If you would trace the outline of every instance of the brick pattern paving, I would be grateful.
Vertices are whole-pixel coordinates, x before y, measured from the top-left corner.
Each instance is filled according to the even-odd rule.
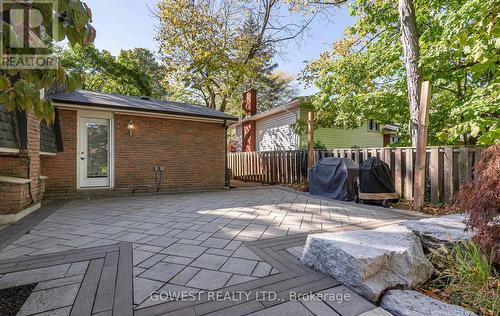
[[[33,257],[49,254],[59,255],[63,252],[89,248],[128,244],[133,248],[133,298],[133,307],[141,314],[148,315],[156,308],[174,310],[178,303],[181,308],[185,301],[166,302],[151,300],[150,294],[156,291],[163,292],[186,291],[202,293],[211,290],[250,287],[254,284],[273,284],[277,282],[290,282],[293,270],[276,257],[293,258],[291,254],[283,249],[278,256],[271,256],[252,242],[272,240],[289,248],[296,242],[303,244],[307,233],[313,231],[331,231],[346,227],[354,228],[384,223],[393,219],[409,218],[411,214],[381,208],[335,202],[280,188],[256,188],[222,192],[213,192],[156,196],[136,196],[128,198],[111,198],[91,200],[77,200],[59,204],[55,212],[41,211],[38,221],[27,219],[27,227],[17,225],[15,238],[0,240],[4,247],[0,252],[0,260],[24,256]],[[300,276],[310,283],[325,282],[323,286],[313,287],[317,291],[331,287],[334,281],[326,281],[323,275],[308,272],[307,277]],[[267,306],[258,301],[245,302],[245,309],[256,311]],[[191,311],[202,307],[194,308],[192,303],[187,309]],[[317,280],[307,279],[313,275]]]
[[[38,313],[46,313],[52,315],[102,315],[102,313],[120,315],[133,315],[132,288],[132,245],[128,243],[121,243],[114,246],[95,247],[86,249],[69,251],[53,254],[34,256],[0,261],[0,289],[27,284],[38,283],[17,315],[42,315]]]

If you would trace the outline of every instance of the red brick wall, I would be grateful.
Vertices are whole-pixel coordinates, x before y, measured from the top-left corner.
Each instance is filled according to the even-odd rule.
[[[59,153],[55,156],[41,156],[41,175],[49,177],[46,181],[46,188],[47,192],[55,193],[74,192],[76,191],[77,179],[76,164],[77,150],[77,110],[59,110],[60,125],[64,149],[64,151]]]
[[[115,115],[115,188],[130,188],[134,185],[141,184],[152,184],[154,180],[153,166],[163,166],[166,170],[166,182],[162,188],[166,189],[183,188],[224,188],[225,145],[224,140],[225,130],[221,123],[209,123],[123,115]],[[131,118],[135,127],[134,135],[129,136],[127,127]]]
[[[115,154],[115,189],[130,189],[136,185],[152,185],[154,181],[153,166],[163,166],[166,170],[166,180],[161,190],[181,189],[186,188],[191,189],[220,188],[224,187],[225,146],[224,139],[225,130],[221,123],[209,123],[116,114],[114,118],[115,130],[114,144]],[[59,110],[64,149],[54,157],[42,157],[42,175],[47,176],[46,187],[47,192],[56,193],[71,193],[76,191],[77,176],[76,172],[77,142],[77,112],[69,110]],[[134,123],[135,131],[130,137],[127,127],[131,118]]]
[[[11,214],[19,212],[32,205],[38,204],[41,200],[45,189],[43,181],[39,179],[40,173],[40,160],[39,156],[40,144],[40,122],[32,113],[27,113],[27,148],[21,150],[19,154],[4,154],[0,156],[0,175],[32,180],[29,184],[22,184],[0,183],[0,214]]]

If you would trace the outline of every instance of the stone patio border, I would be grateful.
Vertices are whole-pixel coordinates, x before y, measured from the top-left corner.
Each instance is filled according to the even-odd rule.
[[[71,309],[70,315],[96,315],[101,313],[124,316],[133,315],[133,284],[132,243],[121,243],[113,246],[105,246],[74,250],[63,252],[5,260],[0,261],[0,274],[5,274],[55,266],[70,263],[89,261],[88,266]]]

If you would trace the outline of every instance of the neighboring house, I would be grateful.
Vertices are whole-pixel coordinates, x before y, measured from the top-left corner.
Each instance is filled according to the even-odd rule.
[[[264,112],[256,114],[252,102],[257,103],[256,96],[243,103],[246,117],[231,126],[236,129],[236,137],[241,146],[241,151],[263,151],[286,150],[296,150],[307,145],[307,131],[302,134],[297,133],[295,127],[297,122],[307,121],[308,110],[301,105],[298,99]],[[381,126],[372,120],[368,120],[362,127],[355,129],[331,128],[319,128],[314,131],[315,142],[319,142],[327,148],[377,147],[386,146],[396,141],[397,127],[391,125],[387,126]]]
[[[30,113],[20,112],[6,112],[0,105],[0,222],[13,222],[37,208],[44,194],[71,196],[89,194],[131,193],[134,187],[141,185],[152,185],[155,181],[154,166],[165,167],[166,179],[161,187],[162,191],[223,188],[226,184],[226,128],[238,118],[203,106],[154,100],[144,97],[133,97],[84,91],[70,93],[53,95],[51,99],[56,106],[56,119],[53,125],[47,126]]]

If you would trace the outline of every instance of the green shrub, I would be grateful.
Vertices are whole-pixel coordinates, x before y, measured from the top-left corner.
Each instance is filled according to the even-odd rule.
[[[500,280],[498,275],[493,266],[492,262],[482,251],[478,245],[472,242],[464,242],[456,245],[451,251],[445,248],[439,250],[432,253],[430,258],[436,269],[436,277],[423,287],[423,291],[427,294],[452,304],[459,305],[483,315],[500,315]]]

